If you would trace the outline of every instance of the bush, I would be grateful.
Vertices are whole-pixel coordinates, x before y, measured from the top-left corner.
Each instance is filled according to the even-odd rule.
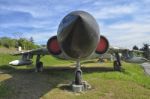
[[[39,47],[39,46],[36,45],[32,42],[24,38],[20,38],[19,40],[6,37],[2,37],[1,39],[0,37],[0,46],[2,46],[8,48],[12,47],[17,48],[19,47],[17,46],[21,46],[23,48],[21,49],[28,50],[35,49]]]

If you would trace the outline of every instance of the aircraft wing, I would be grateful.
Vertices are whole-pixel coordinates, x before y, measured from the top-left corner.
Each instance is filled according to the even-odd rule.
[[[38,48],[40,49],[35,49],[26,51],[22,51],[14,53],[12,53],[12,55],[17,56],[21,56],[21,59],[17,60],[14,60],[8,63],[11,65],[16,66],[28,65],[32,64],[32,60],[31,60],[35,54],[37,56],[36,59],[38,62],[40,60],[41,56],[48,55],[50,54],[54,56],[55,57],[59,58],[60,59],[68,59],[68,57],[65,57],[67,56],[63,54],[65,53],[61,53],[58,55],[54,55],[49,52],[47,48]]]
[[[40,54],[41,55],[48,55],[49,53],[47,49],[48,48],[40,48],[38,49],[30,50],[26,51],[22,51],[11,54],[14,55],[23,55],[27,54],[36,55]]]
[[[107,51],[111,53],[118,52],[120,53],[124,51],[139,53],[144,53],[144,51],[136,50],[131,50],[127,48],[116,47],[110,46],[109,50]]]
[[[31,60],[35,54],[36,55],[40,58],[40,55],[44,56],[42,55],[48,55],[49,53],[47,49],[45,48],[41,48],[37,49],[25,51],[22,51],[11,54],[17,56],[18,56],[18,55],[23,57],[19,60],[14,60],[8,63],[11,65],[17,66],[28,65],[32,64],[32,60]]]

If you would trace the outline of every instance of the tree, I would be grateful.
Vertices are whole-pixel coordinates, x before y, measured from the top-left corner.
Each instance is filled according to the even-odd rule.
[[[26,47],[26,43],[28,41],[24,38],[20,38],[18,41],[18,46],[21,46],[25,51]]]
[[[28,50],[39,48],[39,46],[26,39],[27,38],[14,39],[7,37],[3,37],[1,38],[0,39],[0,46],[8,48],[13,47],[14,48],[18,48],[18,46],[21,46],[23,48],[21,49]],[[33,42],[33,37],[32,40]]]
[[[143,54],[145,58],[150,59],[150,53],[149,44],[143,44],[143,47],[140,49],[145,52]]]
[[[139,50],[139,49],[135,44],[133,47],[133,50]]]
[[[0,38],[0,40],[1,46],[3,46],[7,48],[13,47],[17,46],[16,45],[17,40],[9,38],[10,37],[4,37]]]
[[[33,37],[30,37],[29,41],[32,43],[34,43],[34,41]]]

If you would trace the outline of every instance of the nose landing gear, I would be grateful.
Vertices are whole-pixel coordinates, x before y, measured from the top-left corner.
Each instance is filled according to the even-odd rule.
[[[91,88],[91,87],[87,82],[82,80],[82,72],[80,64],[80,60],[77,60],[76,64],[77,62],[75,74],[75,79],[72,84],[72,88],[74,92],[80,92],[85,91]]]

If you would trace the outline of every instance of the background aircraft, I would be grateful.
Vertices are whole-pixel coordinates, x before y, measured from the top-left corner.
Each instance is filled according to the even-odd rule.
[[[144,51],[136,50],[131,50],[126,48],[112,47],[112,45],[109,49],[108,53],[111,53],[113,55],[114,52],[118,52],[119,53],[122,60],[127,62],[136,63],[140,63],[149,62],[149,60],[141,56],[134,55],[136,54],[134,53],[138,54],[142,54],[141,55],[145,52]]]

